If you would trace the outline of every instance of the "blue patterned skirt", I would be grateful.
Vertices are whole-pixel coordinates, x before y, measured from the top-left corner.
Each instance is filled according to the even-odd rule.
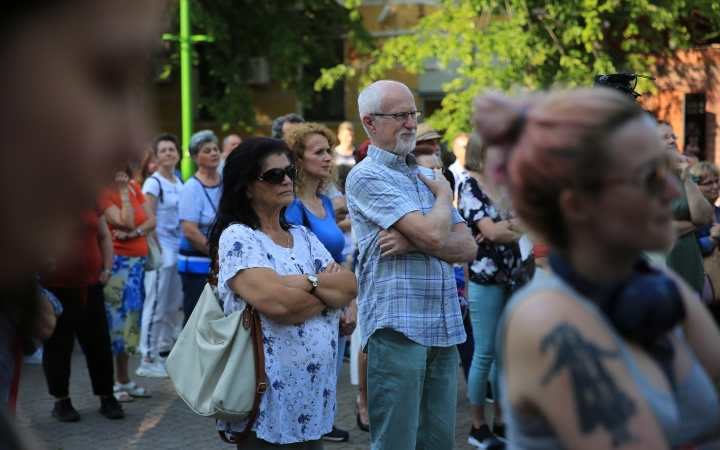
[[[134,353],[140,342],[140,335],[141,315],[145,298],[144,279],[144,268],[147,257],[131,257],[115,255],[112,273],[104,290],[105,303],[108,320],[112,351],[114,355]]]

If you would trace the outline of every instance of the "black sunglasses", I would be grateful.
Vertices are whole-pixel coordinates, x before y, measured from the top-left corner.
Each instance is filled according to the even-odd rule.
[[[260,180],[265,181],[271,184],[281,184],[284,180],[286,175],[289,177],[291,181],[296,181],[299,174],[298,169],[296,165],[290,165],[284,169],[277,168],[271,169],[262,174],[257,178]]]

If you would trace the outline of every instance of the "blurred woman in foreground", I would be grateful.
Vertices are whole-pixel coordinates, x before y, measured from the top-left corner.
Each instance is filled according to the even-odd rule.
[[[539,275],[507,304],[500,325],[501,394],[510,448],[533,449],[589,448],[663,449],[711,439],[720,419],[715,385],[720,379],[720,332],[691,290],[677,275],[650,264],[640,256],[643,251],[666,248],[674,240],[672,203],[680,191],[668,174],[667,153],[660,146],[653,120],[626,98],[610,90],[594,89],[552,94],[524,105],[499,95],[485,95],[477,100],[476,128],[492,148],[491,169],[496,179],[506,179],[519,218],[552,247],[547,274]]]

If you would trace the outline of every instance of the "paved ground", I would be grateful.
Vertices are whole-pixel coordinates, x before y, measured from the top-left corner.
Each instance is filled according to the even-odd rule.
[[[18,405],[19,418],[28,432],[33,435],[42,448],[62,450],[140,450],[173,449],[229,449],[234,448],[222,443],[213,429],[214,422],[195,415],[177,395],[170,381],[135,377],[153,393],[153,397],[124,404],[126,419],[111,422],[96,412],[100,402],[92,394],[83,355],[76,352],[73,356],[72,376],[70,390],[73,405],[83,418],[78,423],[60,423],[50,415],[54,400],[48,394],[41,365],[24,365],[21,381]],[[350,441],[346,443],[325,443],[326,450],[356,450],[369,448],[369,433],[362,432],[355,425],[354,407],[357,389],[349,383],[349,363],[345,363],[341,374],[339,406],[340,415],[336,421],[337,426],[350,431]],[[458,404],[456,424],[456,449],[473,449],[466,441],[471,421],[467,396],[467,386],[461,373],[458,383]],[[132,372],[139,365],[139,355],[131,358]]]

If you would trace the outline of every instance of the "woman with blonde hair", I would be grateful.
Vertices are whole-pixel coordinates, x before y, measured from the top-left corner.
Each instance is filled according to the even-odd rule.
[[[497,94],[487,94],[477,99],[475,124],[496,159],[489,171],[506,182],[518,217],[543,241],[551,246],[549,266],[506,304],[498,329],[498,358],[501,398],[510,448],[533,449],[591,448],[666,449],[711,440],[720,422],[720,411],[715,387],[720,379],[720,332],[690,287],[678,275],[646,260],[642,252],[664,249],[674,241],[673,202],[681,194],[668,169],[668,154],[658,140],[655,121],[628,98],[610,89],[577,89],[536,98],[530,103],[522,103]]]
[[[299,173],[295,186],[295,198],[285,211],[285,217],[289,224],[304,226],[314,233],[336,262],[344,266],[345,260],[343,253],[345,242],[344,234],[337,224],[332,200],[323,194],[338,181],[338,172],[333,156],[333,146],[336,140],[332,132],[323,125],[315,123],[300,124],[286,135],[285,140],[292,151]],[[341,314],[340,321],[341,326],[338,341],[337,371],[339,375],[344,353],[346,337],[352,334],[357,324],[357,305],[354,299],[348,308]],[[332,431],[324,436],[324,440],[337,441],[347,441],[349,437],[348,432],[334,427]]]

